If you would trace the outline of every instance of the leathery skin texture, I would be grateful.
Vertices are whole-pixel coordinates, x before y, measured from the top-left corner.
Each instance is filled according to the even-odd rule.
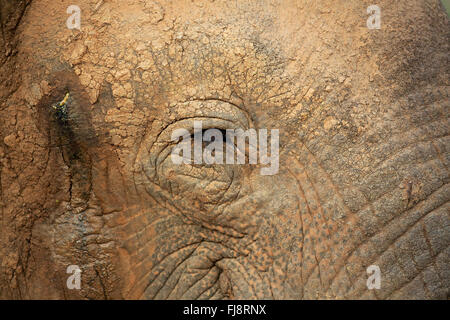
[[[450,285],[449,162],[449,19],[439,0],[381,0],[376,3],[381,10],[381,28],[371,30],[367,25],[369,1],[344,0],[166,1],[79,0],[76,4],[81,10],[81,29],[69,29],[66,22],[71,1],[30,0],[0,0],[0,82],[0,299],[447,299]],[[273,175],[260,175],[261,165],[197,164],[175,165],[170,157],[172,131],[181,128],[190,129],[195,121],[202,121],[203,129],[279,129],[279,171]],[[78,291],[67,288],[67,268],[73,264],[81,269],[81,286]],[[381,281],[380,289],[368,290],[368,266],[379,266]]]

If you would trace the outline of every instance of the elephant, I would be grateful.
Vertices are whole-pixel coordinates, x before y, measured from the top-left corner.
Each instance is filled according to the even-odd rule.
[[[449,82],[449,18],[439,0],[326,1],[322,0],[187,1],[93,0],[66,1],[34,0],[0,0],[1,43],[0,48],[0,231],[0,299],[272,299],[276,300],[323,299],[448,299],[450,284],[449,163],[450,159]],[[268,148],[279,169],[264,175],[264,157],[251,164],[252,145],[244,146],[245,161],[237,163],[190,161],[176,164],[171,156],[180,142],[172,137],[176,129],[196,138],[195,123],[201,123],[204,137],[215,132],[216,138],[202,141],[202,145],[220,141],[220,148],[237,149],[234,140],[218,136],[233,130],[246,130],[250,142],[253,132],[277,138],[280,151]]]

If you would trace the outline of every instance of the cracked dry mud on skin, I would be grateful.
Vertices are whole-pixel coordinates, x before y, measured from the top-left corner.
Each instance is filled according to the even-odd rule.
[[[399,299],[447,299],[450,284],[449,163],[450,158],[448,81],[449,21],[438,0],[378,1],[383,13],[381,30],[369,30],[366,26],[368,1],[194,1],[78,1],[81,11],[81,31],[66,28],[68,1],[22,1],[0,0],[1,25],[0,50],[0,298],[20,299]],[[170,135],[176,128],[189,128],[200,119],[205,128],[280,129],[280,171],[274,176],[261,176],[258,165],[174,165],[170,159]],[[66,284],[68,265],[79,265],[82,271],[81,290],[68,290]],[[380,266],[382,281],[380,290],[368,290],[366,268],[371,265]],[[62,100],[69,91],[68,124],[57,120],[51,106]]]

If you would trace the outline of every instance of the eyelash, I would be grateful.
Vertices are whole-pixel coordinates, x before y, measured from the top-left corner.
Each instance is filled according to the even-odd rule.
[[[204,137],[205,132],[208,130],[213,129],[217,130],[221,132],[223,146],[223,150],[224,154],[226,153],[227,145],[231,145],[233,148],[234,152],[237,152],[238,148],[238,147],[235,142],[234,138],[233,141],[229,141],[228,136],[229,138],[229,135],[226,130],[227,129],[221,129],[213,127],[209,127],[211,128],[203,128],[202,131],[202,137]],[[246,143],[245,147],[245,151],[244,155],[247,163],[249,158],[248,154],[249,150],[248,149],[248,143]],[[210,141],[206,141],[202,140],[202,150],[211,143],[215,142],[215,140]],[[171,150],[173,150],[173,147],[177,145],[184,140],[181,137],[178,141],[174,141]],[[191,143],[191,144],[193,148],[194,138],[194,133],[190,133],[192,134],[189,136]]]

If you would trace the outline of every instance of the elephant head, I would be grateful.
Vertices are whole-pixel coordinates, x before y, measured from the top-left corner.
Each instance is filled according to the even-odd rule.
[[[375,9],[370,1],[162,1],[82,1],[73,9],[69,1],[2,1],[1,15],[4,49],[0,61],[0,171],[1,247],[0,298],[129,299],[346,299],[447,298],[450,285],[449,262],[449,152],[448,81],[449,21],[441,3],[436,0],[379,0]],[[242,163],[173,162],[173,151],[181,145],[173,136],[177,130],[205,138],[209,129],[218,136],[236,130],[257,133],[258,143],[269,141],[268,156],[276,156],[277,171],[262,174],[269,165],[261,156],[251,161],[253,143],[242,150],[224,135],[221,147],[241,150],[246,155]],[[79,291],[66,286],[68,266],[77,266],[82,273]],[[374,288],[369,285],[372,269],[380,277]],[[270,148],[276,132],[279,153]],[[199,122],[203,131],[195,130]]]

